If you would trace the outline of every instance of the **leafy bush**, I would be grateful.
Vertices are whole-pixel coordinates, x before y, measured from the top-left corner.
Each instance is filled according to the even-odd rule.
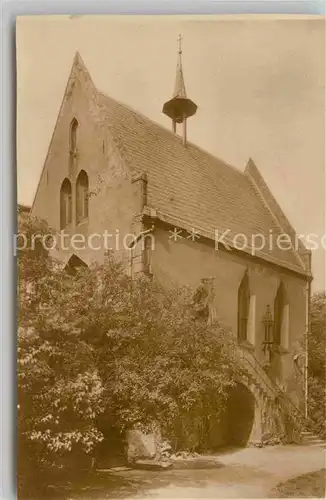
[[[79,331],[75,329],[73,321],[67,321],[69,306],[73,301],[71,279],[63,274],[60,265],[48,257],[48,253],[41,244],[32,249],[30,243],[26,249],[18,252],[18,411],[18,464],[21,475],[35,473],[44,467],[62,464],[68,453],[84,457],[90,454],[92,450],[102,437],[96,426],[96,417],[105,410],[104,389],[97,365],[94,349],[82,339]],[[20,221],[21,225],[20,231],[25,233],[31,243],[32,234],[48,234],[49,230],[44,223],[26,217]]]
[[[326,346],[326,292],[317,293],[312,297],[311,308],[311,334],[308,341],[309,356],[308,383],[308,398],[309,413],[314,430],[323,437],[326,437],[326,407],[325,394],[326,386],[325,382],[326,372],[326,362],[325,358]]]
[[[233,383],[238,374],[230,332],[218,325],[208,326],[206,321],[194,320],[192,305],[193,291],[184,288],[164,289],[156,282],[143,278],[132,280],[125,274],[121,265],[112,258],[103,266],[95,265],[80,269],[73,275],[64,270],[62,265],[51,258],[42,246],[32,249],[21,250],[18,254],[18,303],[19,325],[18,338],[19,444],[21,461],[27,464],[27,458],[43,466],[66,464],[67,456],[74,457],[73,464],[79,463],[75,457],[91,455],[103,437],[98,421],[107,422],[122,434],[136,424],[149,428],[158,423],[162,431],[171,441],[175,449],[194,449],[207,444],[210,421],[218,418],[224,408],[228,389]],[[30,241],[34,233],[45,234],[50,231],[44,223],[26,216],[21,222],[20,231],[25,233]]]

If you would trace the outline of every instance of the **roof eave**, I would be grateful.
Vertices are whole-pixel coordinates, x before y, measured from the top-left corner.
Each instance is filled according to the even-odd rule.
[[[231,251],[235,251],[248,258],[261,260],[273,266],[277,266],[277,267],[300,276],[300,277],[310,282],[314,279],[311,273],[302,267],[296,266],[281,260],[259,250],[254,250],[249,246],[244,249],[240,250],[234,247],[232,239],[225,237],[223,239],[226,245],[221,244],[216,250]],[[145,205],[142,216],[145,218],[151,219],[152,222],[159,221],[172,227],[190,232],[195,230],[199,237],[201,236],[216,246],[216,235],[212,233],[213,232],[203,228],[193,228],[185,221],[175,216],[159,211]]]

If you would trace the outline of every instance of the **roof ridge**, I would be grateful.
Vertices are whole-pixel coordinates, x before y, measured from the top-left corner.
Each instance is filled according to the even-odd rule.
[[[155,125],[175,139],[182,141],[182,137],[176,134],[172,131],[167,128],[163,125],[153,120],[139,111],[129,105],[114,98],[105,93],[97,88],[96,89],[99,95],[105,98],[113,101],[119,105],[122,106],[131,112],[139,116],[151,124]],[[210,157],[227,167],[237,172],[237,174],[241,174],[243,177],[247,179],[244,169],[243,171],[233,165],[226,162],[212,153],[206,150],[200,146],[190,141],[187,141],[187,144],[210,156]]]

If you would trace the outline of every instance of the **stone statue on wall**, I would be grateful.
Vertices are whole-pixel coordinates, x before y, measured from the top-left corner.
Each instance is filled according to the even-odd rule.
[[[214,278],[203,278],[200,284],[196,290],[193,299],[193,307],[195,318],[198,319],[206,320],[208,325],[213,324],[216,320],[216,313],[214,305],[214,300],[215,296],[214,289]]]

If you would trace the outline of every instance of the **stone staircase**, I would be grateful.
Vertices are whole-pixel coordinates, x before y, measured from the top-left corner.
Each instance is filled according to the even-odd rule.
[[[284,435],[289,443],[305,444],[315,446],[326,447],[326,442],[309,430],[309,424],[302,412],[296,406],[289,397],[282,389],[266,372],[263,366],[258,360],[252,351],[244,347],[239,346],[239,351],[240,363],[244,371],[244,382],[254,395],[257,407],[255,411],[255,420],[260,419],[262,440],[264,435]]]
[[[326,440],[323,439],[316,435],[311,431],[307,430],[305,430],[301,432],[302,444],[312,446],[324,448],[326,449]]]

